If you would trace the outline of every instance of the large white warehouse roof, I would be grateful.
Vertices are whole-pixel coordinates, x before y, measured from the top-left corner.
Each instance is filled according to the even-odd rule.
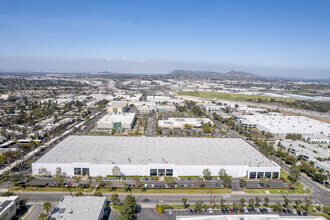
[[[78,163],[105,164],[136,165],[155,164],[199,165],[244,165],[252,167],[275,167],[273,163],[259,152],[241,139],[235,138],[182,138],[160,137],[130,137],[108,136],[70,136],[57,145],[35,163],[50,163],[61,164],[77,162]]]

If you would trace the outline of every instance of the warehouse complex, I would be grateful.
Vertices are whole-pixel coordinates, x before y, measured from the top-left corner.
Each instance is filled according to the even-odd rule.
[[[255,149],[241,139],[235,138],[181,138],[159,137],[134,137],[112,136],[70,136],[61,142],[38,160],[32,164],[32,170],[33,174],[38,174],[40,169],[44,168],[51,174],[55,174],[57,166],[61,168],[63,173],[69,175],[74,175],[87,174],[93,176],[102,175],[100,176],[112,175],[112,168],[117,165],[120,169],[121,175],[158,176],[201,176],[203,170],[207,168],[211,171],[212,175],[218,175],[220,169],[225,169],[228,175],[235,177],[259,178],[264,176],[271,178],[279,178],[280,174],[280,166],[268,159]]]
[[[194,128],[200,128],[205,122],[205,124],[209,123],[212,127],[214,124],[210,119],[206,118],[169,118],[166,120],[159,120],[158,122],[158,126],[165,129],[184,129],[185,126],[188,125]]]
[[[258,130],[262,131],[269,132],[275,135],[284,136],[289,133],[296,133],[304,135],[312,135],[323,134],[327,136],[330,134],[330,124],[316,120],[302,116],[288,116],[278,115],[260,114],[258,115],[243,115],[239,117],[238,121],[244,126],[260,129]]]
[[[131,129],[133,128],[136,120],[136,114],[134,113],[118,113],[114,112],[106,115],[97,122],[96,127],[98,129],[113,129],[123,131],[121,130]]]

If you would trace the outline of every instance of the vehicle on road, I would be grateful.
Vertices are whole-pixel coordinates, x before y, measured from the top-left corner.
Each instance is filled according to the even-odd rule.
[[[150,202],[150,199],[146,198],[144,198],[143,197],[142,202]]]

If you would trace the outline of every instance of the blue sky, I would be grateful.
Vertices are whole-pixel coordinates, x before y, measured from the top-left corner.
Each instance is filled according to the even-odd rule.
[[[232,70],[240,70],[267,76],[278,76],[312,78],[330,78],[330,0],[239,0],[228,1],[220,0],[187,0],[173,1],[167,0],[123,1],[64,1],[0,0],[0,70],[8,70],[83,71],[145,72],[166,73],[174,69],[208,70],[224,72]]]

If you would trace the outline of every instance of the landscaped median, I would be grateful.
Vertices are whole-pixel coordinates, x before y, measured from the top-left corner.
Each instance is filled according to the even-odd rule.
[[[217,188],[179,188],[146,188],[142,190],[138,188],[131,188],[131,190],[128,190],[123,187],[117,187],[111,191],[108,187],[99,187],[96,191],[103,193],[136,193],[141,194],[139,193],[148,194],[212,194],[210,193],[217,194],[230,194],[231,190],[217,187]],[[45,187],[26,187],[17,186],[9,188],[9,191],[16,191],[39,192],[68,192],[77,193],[75,192],[92,193],[94,188],[94,187],[83,188],[81,187],[74,187],[70,188],[66,187],[49,187],[51,186]]]

